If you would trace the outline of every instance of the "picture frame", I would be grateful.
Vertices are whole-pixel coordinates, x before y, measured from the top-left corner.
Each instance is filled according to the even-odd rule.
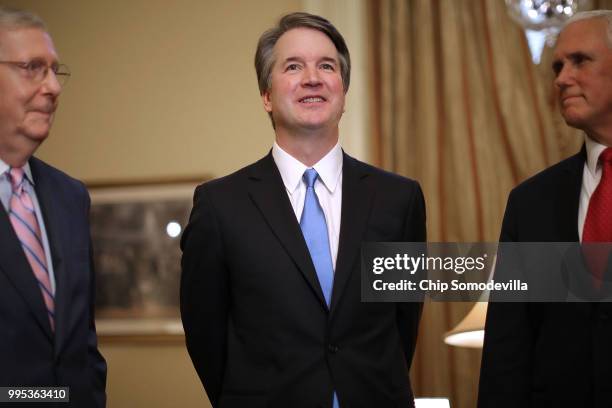
[[[183,332],[179,309],[180,261],[181,253],[179,245],[181,234],[187,223],[192,206],[194,190],[205,178],[191,179],[88,184],[91,200],[90,218],[96,286],[96,323],[98,335],[104,340],[111,339],[177,337],[182,338]]]

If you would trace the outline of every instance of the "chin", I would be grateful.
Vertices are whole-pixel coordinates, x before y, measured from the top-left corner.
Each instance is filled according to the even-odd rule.
[[[41,141],[47,138],[50,132],[52,123],[52,116],[47,118],[38,118],[35,120],[31,120],[27,121],[20,127],[19,131],[28,138],[34,140]]]
[[[326,128],[330,126],[330,124],[334,123],[335,121],[328,117],[322,118],[318,117],[320,118],[307,118],[302,121],[302,127],[314,130],[315,129],[319,129]]]
[[[585,131],[587,131],[589,128],[588,124],[584,120],[573,118],[565,118],[565,123],[569,126],[573,128]]]
[[[582,128],[585,124],[585,118],[577,112],[573,111],[570,109],[567,110],[562,112],[562,115],[567,125],[573,127],[578,128]]]
[[[48,137],[50,129],[48,127],[44,129],[32,129],[25,132],[24,133],[27,138],[35,142],[41,143],[43,141]]]

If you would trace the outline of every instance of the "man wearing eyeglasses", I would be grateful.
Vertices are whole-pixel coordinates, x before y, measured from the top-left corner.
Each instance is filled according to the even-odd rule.
[[[43,22],[31,13],[0,7],[0,199],[2,204],[0,208],[0,387],[69,387],[69,403],[61,405],[69,407],[105,407],[106,363],[98,350],[93,316],[94,282],[88,221],[89,197],[83,184],[34,157],[34,152],[49,134],[63,85],[70,75],[67,67],[59,64],[56,50]]]

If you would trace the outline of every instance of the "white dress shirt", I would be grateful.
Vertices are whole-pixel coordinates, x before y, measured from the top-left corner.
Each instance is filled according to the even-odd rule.
[[[272,156],[279,170],[294,212],[299,224],[304,204],[305,194],[307,189],[302,177],[307,168],[314,168],[319,176],[316,181],[314,188],[326,220],[333,265],[335,271],[338,248],[341,216],[342,194],[342,175],[343,155],[341,147],[337,144],[318,162],[311,167],[305,165],[285,151],[275,142],[272,148]]]
[[[580,195],[578,219],[578,224],[579,238],[582,243],[583,231],[588,209],[590,198],[601,180],[602,172],[601,165],[598,161],[600,155],[606,148],[606,146],[598,143],[585,135],[585,140],[587,159],[584,166],[582,186]]]
[[[50,280],[52,293],[55,293],[55,284],[54,274],[49,242],[41,210],[34,187],[34,182],[29,163],[26,163],[23,168],[27,181],[24,181],[24,188],[30,196],[34,205],[35,213],[41,232],[41,236]],[[10,208],[10,200],[12,193],[12,187],[8,175],[9,165],[0,159],[0,200],[8,216]]]

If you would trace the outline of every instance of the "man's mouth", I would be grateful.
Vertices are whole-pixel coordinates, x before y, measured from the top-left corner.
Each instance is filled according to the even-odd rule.
[[[565,102],[571,99],[579,98],[582,96],[580,95],[566,95],[561,98],[561,102]]]
[[[31,112],[36,113],[42,114],[51,115],[55,112],[55,107],[51,106],[52,107],[43,107],[39,108],[31,109]]]
[[[302,103],[317,103],[324,102],[327,100],[321,96],[309,96],[299,99],[299,102]]]

